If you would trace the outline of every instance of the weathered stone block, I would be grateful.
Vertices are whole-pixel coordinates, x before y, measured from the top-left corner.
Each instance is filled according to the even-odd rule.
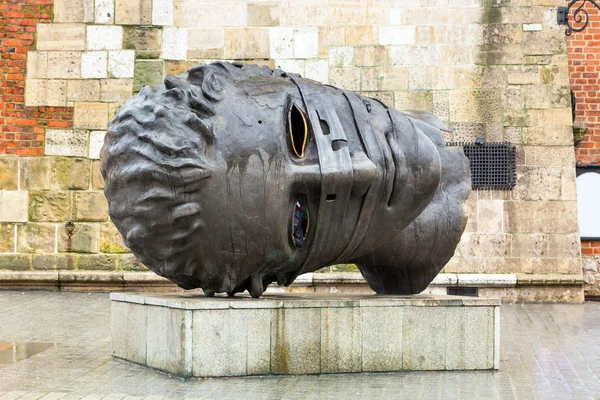
[[[45,155],[72,156],[87,156],[88,148],[89,134],[87,131],[77,130],[56,130],[46,129],[45,146]]]
[[[187,28],[163,27],[162,43],[162,58],[165,60],[187,60]]]
[[[47,66],[48,54],[47,52],[33,51],[27,51],[27,73],[26,77],[29,79],[42,79],[47,78]]]
[[[360,94],[360,95],[373,98],[379,100],[385,104],[394,104],[394,92],[388,91],[362,91],[357,93]]]
[[[118,50],[122,49],[123,39],[123,28],[119,26],[88,25],[86,32],[86,50]]]
[[[43,224],[30,222],[30,223],[23,225],[17,227],[17,251],[20,253],[51,253],[55,251],[56,239],[56,224]]]
[[[81,57],[80,52],[73,52],[62,51],[58,52],[48,52],[47,78],[56,79],[77,79],[81,77]]]
[[[561,176],[561,169],[556,167],[521,166],[517,168],[517,184],[513,190],[512,194],[513,200],[561,200],[562,181]]]
[[[229,28],[225,30],[225,58],[230,59],[268,58],[270,55],[270,51],[269,30],[265,28]]]
[[[78,257],[77,266],[78,270],[116,270],[116,256],[112,255],[96,254],[82,254]]]
[[[305,67],[305,76],[306,78],[315,80],[324,84],[328,84],[329,74],[329,64],[327,60],[307,60]]]
[[[279,24],[280,7],[278,2],[272,1],[266,2],[252,2],[248,3],[247,17],[248,19],[248,26],[278,26]]]
[[[378,31],[377,27],[373,26],[355,26],[350,29],[345,29],[345,41],[346,45],[351,45],[355,46],[364,45],[373,45],[378,44]]]
[[[477,46],[476,51],[476,59],[474,63],[484,65],[521,65],[523,62],[523,46],[520,44],[488,44],[481,46]]]
[[[354,56],[355,47],[351,46],[336,46],[329,48],[329,63],[332,68],[340,68],[349,67],[353,66]]]
[[[503,206],[504,202],[501,200],[479,200],[477,204],[477,211],[478,213],[477,220],[479,224],[479,229],[481,232],[492,233],[501,233],[503,230],[504,215]]]
[[[319,309],[307,308],[298,308],[294,309],[276,309],[270,311],[274,314],[271,329],[271,374],[304,374],[319,373],[318,366],[321,360],[320,347],[320,341],[321,337],[320,330],[321,317]]]
[[[103,193],[104,192],[76,192],[74,195],[74,208],[75,220],[80,221],[106,221],[108,217],[108,205]]]
[[[577,258],[581,256],[581,242],[579,234],[570,234],[566,235],[549,235],[548,238],[549,247],[548,256],[558,258]]]
[[[361,334],[361,314],[359,309],[355,307],[342,307],[338,308],[321,309],[321,372],[326,373],[353,372],[360,372],[362,368],[361,356],[362,351]]]
[[[443,333],[446,347],[445,356],[445,369],[450,370],[489,369],[494,368],[495,344],[495,339],[494,307],[473,307],[466,310],[456,308],[448,309]]]
[[[540,70],[538,66],[511,66],[507,68],[507,82],[512,85],[536,85],[540,83]]]
[[[27,208],[28,200],[28,191],[18,191],[0,190],[0,222],[27,222],[28,220]]]
[[[380,26],[379,29],[379,45],[412,45],[416,43],[416,31],[415,26]]]
[[[433,114],[435,115],[443,121],[449,121],[449,96],[447,91],[433,91]]]
[[[125,271],[148,271],[147,267],[145,267],[133,254],[128,253],[124,254],[118,254],[118,269]]]
[[[143,27],[135,26],[124,27],[124,37],[123,48],[125,49],[136,50],[136,58],[140,59],[155,59],[160,57],[162,45],[162,30],[158,28]],[[187,43],[190,43],[189,38]]]
[[[14,245],[14,241],[15,225],[7,223],[0,223],[0,253],[11,253],[15,251]]]
[[[147,312],[147,308],[139,304],[132,304],[112,302],[111,307],[111,337],[113,352],[113,356],[125,359],[142,364],[146,363],[147,333],[147,323],[148,319]]]
[[[345,45],[345,28],[342,26],[331,27],[329,26],[319,26],[319,58],[328,58],[329,46],[340,46]],[[272,28],[271,33],[272,42],[274,33]]]
[[[71,193],[67,191],[35,191],[33,190],[29,192],[29,216],[31,221],[56,222],[67,221],[71,219]]]
[[[108,79],[106,80],[101,80],[99,84],[100,86],[99,93],[100,91],[100,101],[106,102],[122,104],[133,95],[133,79]]]
[[[104,138],[106,134],[106,131],[92,131],[90,134],[90,140],[89,159],[100,159],[100,152],[104,142]]]
[[[305,68],[306,60],[276,60],[276,66],[281,69],[289,73],[295,73],[299,74],[303,76],[305,75]]]
[[[277,59],[289,59],[294,58],[294,32],[293,28],[285,27],[277,27],[275,28],[271,28],[269,37],[270,43],[270,58]]]
[[[94,0],[54,0],[53,4],[54,18],[54,22],[93,22],[94,18]]]
[[[39,255],[33,255],[33,270],[74,270],[77,260],[77,256],[73,255],[65,254],[43,254]]]
[[[92,188],[97,190],[101,190],[104,189],[104,180],[101,174],[100,167],[101,164],[100,161],[92,161]]]
[[[371,371],[393,371],[403,369],[403,341],[402,337],[403,317],[403,309],[391,307],[390,308],[366,307],[361,309],[361,341],[363,349],[369,349],[362,352],[362,371],[366,372]],[[369,329],[375,326],[379,329]]]
[[[164,75],[163,71],[164,67],[164,63],[162,60],[150,61],[138,61],[135,62],[135,67],[133,87],[133,92],[139,92],[145,85],[155,85],[160,83],[163,79]]]
[[[50,179],[51,159],[43,157],[24,157],[20,159],[21,164],[20,181],[22,189],[49,189]]]
[[[528,110],[530,117],[536,126],[542,127],[567,126],[572,124],[572,111],[570,107],[568,108],[556,108],[537,110]]]
[[[318,30],[315,26],[314,28],[304,28],[294,29],[294,58],[299,59],[305,59],[318,58]],[[266,43],[264,39],[260,40],[263,46],[266,44],[268,46],[269,41],[267,32],[267,36]],[[258,52],[259,55],[255,56],[257,58],[262,58],[263,52]]]
[[[97,24],[112,24],[114,21],[115,9],[114,0],[96,0],[95,5],[94,22]]]
[[[108,69],[107,65],[108,55],[107,51],[92,51],[88,52],[82,52],[82,78],[106,78]]]
[[[437,66],[441,64],[439,49],[435,46],[388,46],[389,63],[393,66],[409,66],[411,65],[423,69],[427,66]],[[448,68],[444,68],[446,71]]]
[[[524,32],[523,37],[523,46],[524,54],[531,55],[545,55],[564,54],[566,51],[566,42],[560,30],[545,30],[543,31]]]
[[[0,190],[17,190],[19,183],[18,177],[19,171],[19,159],[15,157],[7,157],[5,158],[0,158]]]
[[[152,25],[164,25],[166,26],[173,25],[174,19],[174,0],[152,0]]]
[[[479,91],[450,91],[450,119],[454,121],[473,122],[501,122],[502,118],[501,109],[502,111],[502,104],[500,92],[496,90],[483,90]]]
[[[442,370],[446,368],[445,352],[446,344],[446,321],[437,309],[430,307],[407,307],[403,312],[402,331],[403,368],[410,370]]]
[[[147,327],[148,332],[160,332],[160,334],[151,335],[147,335],[146,350],[146,365],[160,370],[173,372],[181,376],[187,376],[191,375],[190,366],[187,365],[186,343],[191,341],[192,329],[192,316],[191,311],[185,310],[172,309],[164,307],[151,307],[147,309],[148,314]]]
[[[187,72],[190,68],[198,64],[198,62],[192,61],[168,61],[164,63],[164,75],[176,75]],[[137,77],[137,71],[136,73],[136,79]]]
[[[45,24],[37,23],[37,35],[36,50],[84,50],[85,46],[85,24]]]
[[[396,110],[420,110],[428,112],[433,112],[433,93],[430,91],[408,91],[410,92],[402,91],[394,92],[394,102]]]
[[[135,51],[131,50],[123,50],[119,51],[109,51],[108,58],[108,76],[111,78],[133,78],[134,72],[134,67]]]
[[[66,158],[54,158],[52,165],[52,173],[50,185],[50,188],[56,190],[79,190],[88,189],[90,184],[90,161],[86,159]]]
[[[194,0],[181,0],[174,2],[174,18],[175,26],[200,27],[241,27],[246,25],[247,21],[247,0],[205,0],[201,2]]]
[[[224,58],[225,32],[223,28],[189,28],[187,42],[188,47],[187,54],[187,58],[192,58],[196,59],[201,58]]]
[[[357,66],[386,66],[388,63],[388,55],[386,46],[361,46],[354,48],[354,64]]]
[[[95,129],[106,129],[108,124],[108,106],[106,103],[92,102],[78,102],[75,104],[74,115],[74,128]]]
[[[100,83],[96,80],[68,80],[67,83],[67,102],[74,102],[79,101],[90,102],[94,102],[99,100],[100,92]]]
[[[101,225],[100,247],[100,251],[104,253],[124,253],[129,252],[129,250],[124,243],[121,235],[116,228],[112,222],[108,222]]]
[[[322,4],[321,8],[327,7],[327,25],[380,25],[387,24],[389,19],[390,6],[390,2],[384,1],[375,1],[371,0],[366,2],[357,2],[353,0],[330,0],[326,6]]]
[[[525,162],[527,165],[544,166],[550,167],[551,166],[558,166],[562,167],[567,166],[573,166],[575,162],[574,151],[572,147],[546,146],[524,146],[525,152]]]
[[[76,223],[74,232],[69,237],[68,232],[64,226],[59,225],[58,230],[58,252],[64,252],[89,253],[97,253],[99,250],[100,226],[99,224]]]
[[[329,81],[332,85],[348,90],[356,91],[361,90],[361,69],[357,68],[329,68]]]
[[[555,234],[566,233],[573,233],[577,232],[577,224],[572,222],[577,220],[577,207],[575,201],[520,201],[516,202],[511,201],[504,203],[507,225],[507,232],[516,233],[551,233]]]
[[[408,90],[408,69],[403,67],[375,67],[373,68],[360,68],[361,82],[361,90]]]
[[[11,270],[15,271],[30,270],[32,262],[32,256],[23,254],[0,254],[0,270]]]
[[[152,0],[115,0],[115,23],[121,25],[150,25],[152,22]]]
[[[66,106],[66,80],[51,80],[27,79],[25,86],[25,102],[26,106]]]
[[[506,234],[466,233],[462,236],[460,244],[461,248],[461,255],[464,257],[505,257],[510,255],[511,249],[511,236]]]

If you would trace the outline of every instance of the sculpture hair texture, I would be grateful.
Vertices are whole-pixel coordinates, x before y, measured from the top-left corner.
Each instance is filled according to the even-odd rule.
[[[203,262],[199,231],[204,229],[199,199],[202,187],[211,174],[211,161],[215,138],[211,126],[217,102],[221,100],[224,82],[259,75],[281,75],[284,71],[237,63],[216,62],[210,65],[197,65],[182,75],[166,77],[162,85],[147,87],[123,105],[109,126],[101,156],[102,162],[101,171],[106,183],[104,191],[109,201],[109,214],[128,246],[143,264],[158,274],[164,276],[185,288],[199,287],[202,283],[191,278],[199,263]]]
[[[155,87],[146,87],[136,96],[124,104],[110,124],[102,152],[102,164],[101,171],[106,183],[105,194],[111,198],[109,212],[111,218],[125,239],[125,243],[143,263],[160,275],[165,275],[177,282],[178,278],[172,274],[189,276],[191,263],[197,262],[197,257],[189,257],[197,248],[194,238],[198,230],[203,229],[199,193],[205,181],[211,174],[209,155],[215,139],[209,124],[214,113],[214,103],[219,100],[220,85],[211,69],[206,66],[199,66],[180,76],[168,76],[162,85]]]

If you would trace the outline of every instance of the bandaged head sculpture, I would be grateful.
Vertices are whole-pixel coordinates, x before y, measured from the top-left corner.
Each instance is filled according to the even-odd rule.
[[[298,275],[337,263],[355,263],[373,290],[379,293],[411,294],[423,291],[453,254],[466,222],[463,206],[470,190],[469,164],[461,149],[446,148],[440,129],[444,125],[431,114],[397,112],[379,101],[281,71],[238,63],[217,62],[210,65],[200,65],[179,76],[168,76],[162,85],[144,88],[139,94],[125,103],[109,126],[101,156],[110,216],[130,249],[148,268],[186,289],[202,288],[208,296],[222,291],[232,295],[247,289],[254,298],[261,295],[269,283],[291,284]]]

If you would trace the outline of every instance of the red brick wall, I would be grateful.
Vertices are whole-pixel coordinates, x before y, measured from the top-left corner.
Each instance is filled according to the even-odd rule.
[[[577,162],[583,164],[600,164],[600,11],[587,1],[585,8],[589,14],[589,24],[586,29],[579,33],[573,32],[567,39],[567,50],[571,87],[576,99],[576,109],[575,122],[583,124],[589,129],[582,142],[578,144],[575,150]],[[589,256],[600,255],[600,241],[582,241],[581,248],[583,257]],[[572,13],[568,18],[573,21]]]
[[[576,114],[575,121],[583,123],[589,129],[583,140],[576,148],[576,156],[578,161],[583,164],[593,164],[600,163],[600,11],[587,1],[585,8],[591,17],[588,27],[580,33],[573,32],[567,39],[568,58],[571,86],[576,98]],[[568,18],[573,21],[572,13]]]
[[[25,93],[25,81],[28,49],[32,48],[35,42],[36,23],[48,23],[52,21],[52,0],[2,0],[0,4],[0,125],[0,154],[33,155],[43,155],[43,150],[45,127],[52,127],[68,128],[72,126],[73,107],[25,107],[24,99]]]

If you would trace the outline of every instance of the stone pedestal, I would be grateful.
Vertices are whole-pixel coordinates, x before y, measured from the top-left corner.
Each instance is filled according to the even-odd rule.
[[[499,365],[499,300],[452,296],[435,296],[431,295],[401,296],[313,294],[292,294],[268,295],[256,300],[246,296],[209,298],[196,294],[138,294],[112,293],[112,336],[113,356],[184,377],[204,377],[279,374],[304,374],[414,370],[460,370],[497,369]]]

